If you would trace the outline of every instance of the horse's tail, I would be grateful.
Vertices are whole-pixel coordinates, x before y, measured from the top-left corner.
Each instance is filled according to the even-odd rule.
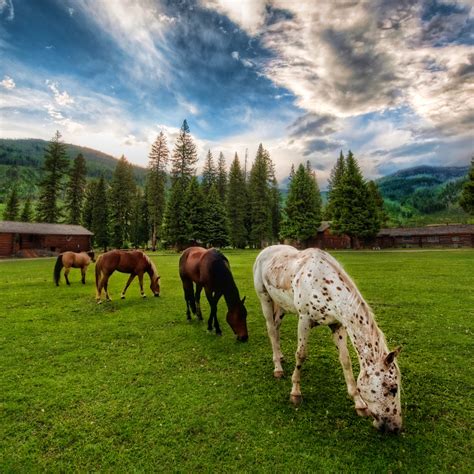
[[[99,287],[99,283],[101,274],[101,256],[100,256],[96,258],[95,273],[96,289],[100,288]]]
[[[57,287],[59,285],[60,275],[61,270],[63,267],[62,254],[59,254],[57,258],[54,269],[54,281]]]

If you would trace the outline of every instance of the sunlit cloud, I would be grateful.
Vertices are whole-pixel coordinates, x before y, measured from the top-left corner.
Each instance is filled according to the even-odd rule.
[[[14,89],[16,86],[16,85],[13,79],[10,77],[6,75],[0,83],[0,86],[8,90]]]

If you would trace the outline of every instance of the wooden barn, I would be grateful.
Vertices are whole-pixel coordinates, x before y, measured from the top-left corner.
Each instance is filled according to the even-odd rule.
[[[346,249],[351,248],[351,244],[349,236],[345,235],[336,235],[331,232],[330,227],[330,221],[322,221],[321,224],[317,230],[317,234],[313,238],[309,239],[308,243],[308,247],[315,247],[323,249]]]
[[[91,242],[92,232],[79,225],[72,225],[18,222],[8,221],[0,221],[0,257],[19,256],[31,256],[44,255],[62,252],[67,250],[76,251],[86,251],[91,249]]]
[[[381,248],[399,247],[406,248],[452,247],[454,248],[463,247],[474,247],[474,225],[464,224],[450,224],[448,225],[431,225],[423,227],[403,228],[391,228],[381,229],[377,236],[377,245]]]

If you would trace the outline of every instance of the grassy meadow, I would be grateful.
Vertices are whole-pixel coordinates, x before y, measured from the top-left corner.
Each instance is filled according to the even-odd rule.
[[[282,348],[286,356],[286,375],[281,381],[273,378],[272,356],[263,318],[252,284],[252,267],[257,251],[226,251],[242,296],[247,295],[249,343],[237,343],[225,319],[225,304],[221,301],[218,314],[224,336],[206,333],[206,323],[186,322],[185,307],[177,269],[178,253],[152,254],[161,275],[162,297],[140,299],[137,281],[130,286],[125,301],[118,298],[128,276],[114,273],[110,281],[111,303],[96,305],[94,298],[93,265],[89,269],[86,286],[80,285],[80,271],[71,271],[71,287],[52,285],[53,259],[0,261],[0,472],[70,471],[259,472],[473,472],[473,384],[474,250],[446,251],[334,252],[372,306],[390,347],[404,346],[399,359],[403,383],[404,432],[398,436],[378,434],[368,419],[358,418],[348,397],[336,351],[327,328],[312,330],[309,358],[303,369],[303,404],[296,410],[289,401],[296,337],[296,318],[287,315],[282,327]],[[208,305],[203,296],[203,314],[208,315]]]

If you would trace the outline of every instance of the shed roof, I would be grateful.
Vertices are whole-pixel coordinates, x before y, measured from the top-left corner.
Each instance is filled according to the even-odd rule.
[[[384,236],[392,236],[390,237],[405,236],[443,235],[460,234],[474,234],[474,225],[470,224],[448,224],[446,225],[432,225],[423,227],[401,228],[389,228],[381,229],[378,234],[379,237]]]
[[[82,226],[78,225],[55,224],[43,223],[16,222],[14,221],[0,221],[0,233],[36,234],[47,235],[92,235],[94,234]]]

